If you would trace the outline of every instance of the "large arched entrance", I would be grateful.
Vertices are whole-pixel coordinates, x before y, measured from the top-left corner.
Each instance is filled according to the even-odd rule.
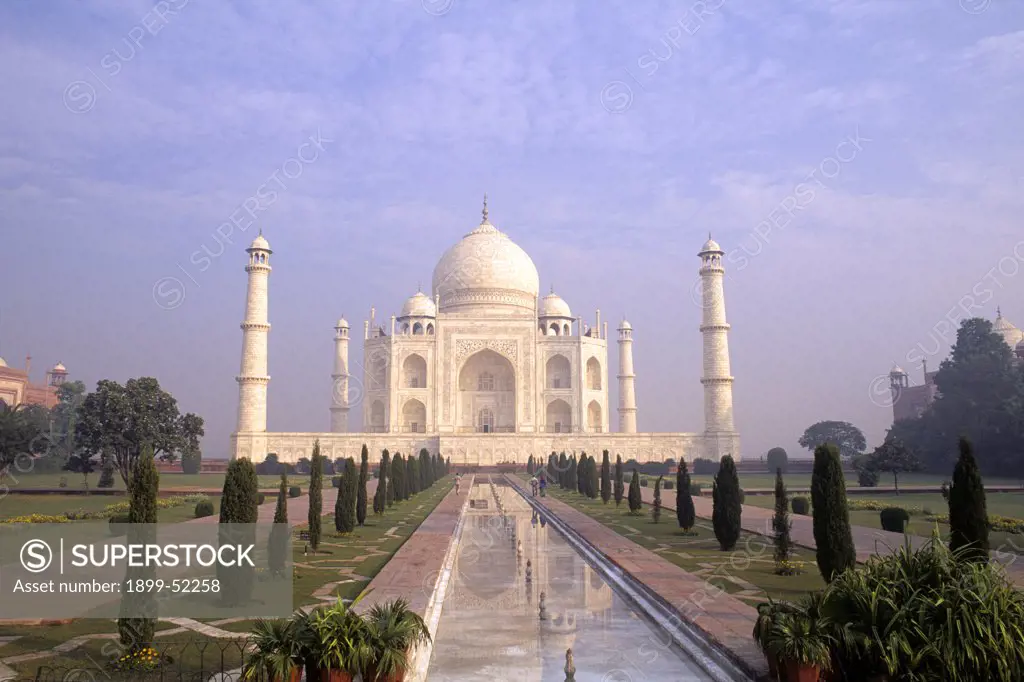
[[[492,350],[484,349],[467,358],[459,373],[458,384],[457,428],[464,432],[514,432],[516,423],[516,390],[515,369],[510,361]]]

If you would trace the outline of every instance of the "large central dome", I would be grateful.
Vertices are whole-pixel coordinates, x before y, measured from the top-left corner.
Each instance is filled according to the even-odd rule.
[[[433,291],[440,296],[440,310],[446,312],[493,312],[497,313],[534,312],[539,288],[539,277],[536,267],[526,252],[489,222],[485,203],[483,222],[443,255],[433,271]]]

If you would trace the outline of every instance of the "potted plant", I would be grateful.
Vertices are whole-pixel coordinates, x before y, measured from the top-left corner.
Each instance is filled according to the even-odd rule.
[[[328,607],[321,607],[310,612],[308,619],[308,649],[309,657],[315,664],[320,682],[351,682],[354,676],[364,670],[369,660],[369,650],[366,623],[339,598],[335,605]]]
[[[366,622],[370,652],[367,679],[373,682],[403,682],[407,668],[409,655],[416,646],[430,641],[430,635],[425,623],[421,617],[410,609],[407,601],[401,598],[375,605],[366,614]]]
[[[299,682],[302,670],[302,650],[296,620],[268,620],[258,619],[254,625],[251,639],[254,649],[242,670],[242,680],[255,682]]]
[[[803,613],[783,612],[776,616],[765,637],[766,651],[775,656],[779,666],[784,671],[787,682],[818,682],[821,672],[831,669],[832,659],[830,638],[823,630],[820,622]]]

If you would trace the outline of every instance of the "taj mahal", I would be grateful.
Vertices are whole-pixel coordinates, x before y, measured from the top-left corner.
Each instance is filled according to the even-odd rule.
[[[609,395],[609,328],[598,309],[592,324],[573,314],[568,303],[552,291],[541,297],[539,273],[529,255],[490,221],[485,197],[482,222],[443,254],[434,269],[430,294],[418,290],[390,320],[377,320],[374,308],[363,324],[362,375],[350,374],[349,351],[351,328],[343,317],[334,326],[330,432],[267,432],[268,356],[268,300],[272,250],[262,231],[248,248],[248,285],[244,318],[237,426],[231,445],[232,456],[260,460],[274,452],[283,463],[310,456],[316,439],[327,457],[357,457],[365,442],[373,459],[386,447],[393,453],[437,452],[458,466],[524,463],[530,455],[543,458],[552,451],[599,453],[604,449],[627,460],[654,461],[740,456],[739,435],[734,426],[727,323],[725,315],[723,249],[709,237],[699,252],[703,353],[704,431],[655,433],[638,431],[637,387],[633,366],[633,327],[624,319],[617,325],[618,383],[617,429],[611,430]]]

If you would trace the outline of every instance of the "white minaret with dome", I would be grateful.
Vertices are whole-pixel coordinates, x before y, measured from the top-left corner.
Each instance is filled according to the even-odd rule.
[[[644,461],[715,456],[724,449],[739,456],[732,418],[729,367],[720,279],[717,285],[715,316],[705,315],[705,390],[708,420],[704,432],[637,433],[636,395],[631,326],[624,319],[619,328],[618,429],[610,422],[607,324],[597,310],[595,327],[586,327],[554,288],[541,297],[539,272],[529,255],[491,222],[485,197],[481,222],[441,255],[434,269],[430,291],[418,290],[405,301],[389,325],[378,325],[374,307],[364,324],[362,363],[349,373],[349,323],[343,318],[335,324],[330,433],[266,432],[267,346],[267,284],[270,248],[261,235],[249,249],[249,290],[244,331],[238,431],[233,436],[233,455],[261,460],[271,451],[287,463],[309,456],[314,441],[320,439],[322,452],[331,458],[357,456],[364,442],[377,458],[382,449],[409,454],[425,448],[461,464],[493,465],[504,462],[525,462],[529,456],[544,458],[552,451],[608,453]]]
[[[700,329],[703,336],[703,374],[701,381],[704,388],[705,432],[709,444],[716,444],[716,455],[735,454],[738,447],[738,438],[735,433],[732,392],[733,378],[731,374],[728,340],[729,325],[726,319],[724,288],[724,270],[723,257],[725,253],[710,235],[698,254],[701,260],[700,273],[702,284],[702,322]]]
[[[270,263],[271,249],[261,231],[247,250],[249,260],[245,269],[248,274],[248,287],[244,321],[240,324],[243,332],[242,354],[240,372],[236,379],[239,386],[239,399],[237,431],[241,433],[265,433],[267,426],[267,392],[270,379],[268,372],[268,336],[270,329],[268,318],[268,282],[271,269]]]

